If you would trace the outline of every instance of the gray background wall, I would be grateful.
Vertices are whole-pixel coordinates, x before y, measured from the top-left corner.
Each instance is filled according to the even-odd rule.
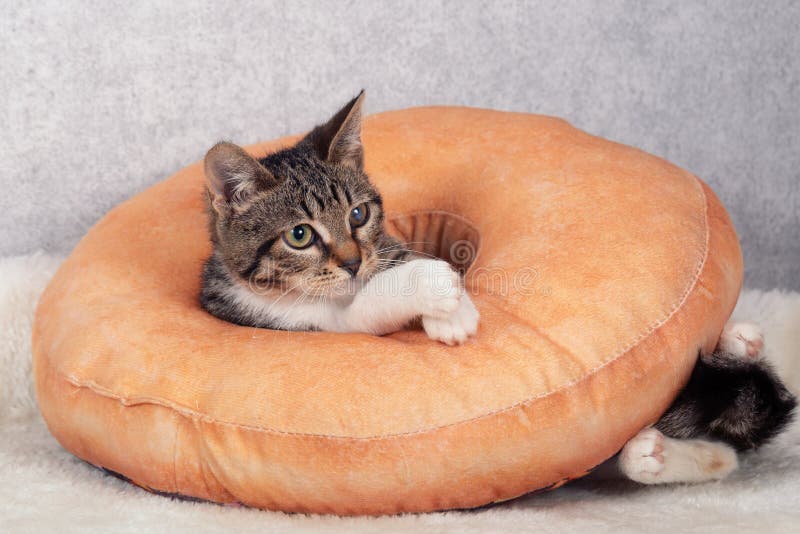
[[[752,287],[800,287],[800,3],[790,1],[742,2],[644,2],[634,1],[470,2],[426,0],[421,2],[256,2],[195,4],[184,0],[158,3],[47,1],[3,1],[0,23],[0,215],[0,256],[37,250],[66,251],[113,205],[200,157],[220,137],[246,143],[304,130],[329,114],[362,87],[368,88],[368,112],[427,104],[460,104],[558,115],[591,132],[654,152],[692,171],[711,183],[731,212],[745,249],[746,283]]]

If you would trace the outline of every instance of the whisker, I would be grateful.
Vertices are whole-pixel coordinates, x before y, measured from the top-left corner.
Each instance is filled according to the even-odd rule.
[[[402,249],[405,252],[407,252],[413,255],[416,255],[428,257],[428,258],[440,260],[440,259],[442,259],[437,256],[428,253],[415,250],[407,249]],[[400,249],[395,249],[399,251]]]
[[[271,310],[277,303],[279,301],[289,293],[296,289],[305,283],[306,283],[306,279],[301,279],[298,283],[288,289],[272,302],[268,309],[267,308],[266,314],[270,314]]]
[[[296,301],[286,309],[282,315],[281,314],[280,320],[286,319],[293,310],[304,303],[307,299],[309,294],[304,291]]]
[[[417,241],[415,242],[407,242],[399,243],[382,248],[377,250],[376,252],[386,251],[401,248],[405,249],[407,245],[417,244],[421,244],[430,245],[434,244],[433,242]]]

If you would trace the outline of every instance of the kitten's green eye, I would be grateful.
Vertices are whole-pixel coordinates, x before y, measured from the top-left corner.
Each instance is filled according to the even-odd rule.
[[[288,245],[293,248],[300,249],[306,248],[312,244],[314,240],[314,231],[310,225],[306,224],[301,224],[289,230],[284,233],[284,239]]]
[[[362,203],[351,210],[349,218],[349,221],[351,228],[356,228],[361,226],[367,221],[369,213],[368,207],[366,203]]]

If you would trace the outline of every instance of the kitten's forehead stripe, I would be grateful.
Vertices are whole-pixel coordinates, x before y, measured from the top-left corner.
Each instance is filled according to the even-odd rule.
[[[344,204],[341,199],[341,195],[338,188],[333,181],[329,181],[328,186],[330,193],[331,198],[338,204]]]
[[[309,208],[304,199],[300,199],[300,206],[301,208],[305,213],[309,219],[313,219],[313,216]]]
[[[316,192],[312,190],[311,194],[317,203],[319,207],[320,210],[325,210],[326,207],[324,202],[320,195]]]

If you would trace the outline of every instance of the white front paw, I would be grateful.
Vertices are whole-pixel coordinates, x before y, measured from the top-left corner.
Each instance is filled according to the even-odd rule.
[[[458,306],[456,310],[446,318],[440,318],[423,315],[422,320],[423,327],[426,333],[431,339],[443,342],[448,345],[460,344],[476,333],[479,316],[479,313],[468,296],[465,293],[461,298]]]
[[[420,315],[444,319],[448,317],[458,308],[463,292],[460,286],[460,278],[458,274],[447,262],[439,260],[414,260],[408,264],[412,270],[409,282],[417,301],[417,310]]]
[[[719,349],[735,356],[742,358],[759,358],[764,346],[764,338],[761,330],[759,326],[753,323],[745,322],[729,322],[724,328],[719,341]]]

